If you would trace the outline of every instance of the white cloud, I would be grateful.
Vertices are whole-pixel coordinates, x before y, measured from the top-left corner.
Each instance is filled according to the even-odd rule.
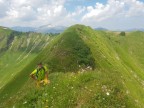
[[[10,10],[6,12],[9,17],[16,18],[18,17],[18,11],[14,10],[15,9],[10,9]]]
[[[69,12],[67,16],[68,17],[77,17],[85,12],[86,8],[87,7],[78,6],[77,7],[74,12]]]
[[[141,2],[137,0],[108,0],[106,4],[98,3],[95,4],[95,6],[90,6],[86,7],[87,11],[85,15],[82,18],[82,23],[95,27],[101,26],[106,27],[109,29],[118,29],[137,28],[144,27],[144,25],[142,21],[143,18],[144,20],[144,2]]]
[[[78,6],[80,3],[76,6],[70,6],[71,1],[73,0],[0,0],[0,24],[4,26],[39,26],[47,24],[58,25],[65,25],[67,26],[78,23],[84,24],[92,26],[101,26],[109,28],[115,28],[130,27],[135,26],[140,27],[144,27],[144,24],[142,24],[143,18],[144,20],[144,2],[141,2],[137,0],[108,0],[106,4],[96,2],[92,7],[92,5],[88,6]],[[82,4],[84,4],[85,0],[81,0]]]
[[[39,26],[43,24],[52,23],[56,23],[57,21],[58,20],[67,15],[67,11],[64,6],[65,0],[55,0],[57,1],[51,0],[28,0],[30,1],[24,0],[10,0],[3,2],[2,3],[2,0],[0,2],[0,9],[2,10],[0,14],[1,20],[0,18],[0,23],[4,25],[13,26],[17,24],[22,26],[27,24],[33,26]],[[5,6],[1,7],[3,4],[4,2]],[[7,23],[9,21],[12,23]],[[6,7],[6,9],[3,8]]]
[[[96,3],[95,7],[94,7],[91,6],[87,7],[88,13],[87,14],[83,16],[83,20],[96,19],[98,21],[100,21],[108,18],[113,16],[120,13],[118,12],[121,11],[123,8],[123,3],[118,2],[114,1],[113,2],[112,0],[107,3],[109,4],[104,5],[100,3]]]
[[[136,0],[132,0],[131,2],[130,0],[125,1],[125,4],[129,6],[129,10],[125,13],[126,16],[131,17],[131,16],[141,16],[142,14],[144,14],[144,3]],[[129,5],[128,5],[129,4]]]
[[[89,6],[87,8],[87,13],[83,16],[82,20],[88,20],[92,19],[96,21],[102,21],[106,19],[119,16],[124,17],[130,17],[140,15],[143,13],[144,15],[144,3],[137,0],[108,0],[107,4],[103,5],[105,4],[100,3],[96,3],[95,7]]]
[[[6,3],[2,0],[0,0],[0,18],[2,18],[6,15],[7,7],[7,3]]]

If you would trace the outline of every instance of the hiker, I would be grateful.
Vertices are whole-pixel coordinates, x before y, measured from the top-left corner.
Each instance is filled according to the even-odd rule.
[[[30,75],[30,77],[36,81],[37,88],[38,87],[42,86],[40,85],[45,85],[51,82],[48,80],[48,70],[46,66],[42,66],[44,65],[41,63],[39,63],[37,67]]]

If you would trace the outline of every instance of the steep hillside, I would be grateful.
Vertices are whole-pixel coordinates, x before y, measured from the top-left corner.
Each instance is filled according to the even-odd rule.
[[[96,108],[142,108],[144,105],[144,82],[144,77],[143,54],[144,32],[134,32],[128,33],[124,36],[120,36],[118,33],[106,31],[96,31],[88,27],[81,25],[76,25],[69,28],[63,33],[53,39],[39,55],[32,61],[10,82],[0,91],[0,96],[1,106],[6,107],[22,107],[26,108],[37,107],[42,108],[46,107],[65,108],[69,107],[72,108],[79,108],[83,107]],[[50,78],[51,82],[48,86],[41,88],[41,90],[37,90],[34,85],[35,85],[29,77],[30,72],[34,69],[36,64],[41,61],[49,67],[50,71],[49,80]]]
[[[50,48],[49,45],[41,55],[38,56],[43,57],[45,57],[41,60],[47,64],[48,64],[49,68],[51,72],[76,72],[80,69],[83,68],[83,69],[88,67],[92,69],[96,68],[95,67],[94,57],[93,59],[92,54],[89,47],[84,43],[82,39],[77,32],[75,28],[72,27],[68,29],[58,37]],[[44,56],[47,55],[49,56]]]
[[[11,30],[7,28],[1,27],[0,30],[0,77],[0,89],[8,82],[13,79],[14,76],[20,71],[31,61],[46,47],[48,43],[51,39],[50,38],[52,37],[36,33],[26,33],[16,32]]]

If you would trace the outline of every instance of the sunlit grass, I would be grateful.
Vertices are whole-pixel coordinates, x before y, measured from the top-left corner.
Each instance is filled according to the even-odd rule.
[[[62,33],[60,36],[54,38],[48,45],[45,50],[40,53],[37,57],[24,68],[20,72],[17,76],[15,80],[11,81],[5,88],[3,92],[2,97],[6,96],[7,97],[3,105],[8,107],[27,108],[37,107],[40,108],[50,107],[57,108],[142,108],[144,105],[144,72],[144,64],[143,66],[144,61],[143,56],[144,52],[143,50],[144,36],[144,32],[136,32],[126,33],[125,36],[121,36],[118,34],[113,32],[97,31],[92,30],[91,28],[79,25],[75,25],[66,31],[66,36],[70,31],[71,35],[64,40]],[[71,40],[73,35],[80,36],[73,41],[70,41],[74,44],[79,39],[83,40],[81,45],[83,45],[88,48],[89,48],[91,53],[89,53],[95,60],[95,70],[86,69],[86,68],[81,69],[77,63],[71,62],[73,56],[79,59],[79,56],[73,55],[69,57],[70,59],[66,59],[66,55],[56,57],[55,52],[60,51],[64,51],[61,49],[66,48],[71,53],[74,48],[69,45],[69,39]],[[64,70],[60,70],[59,65],[55,69],[55,73],[51,70],[49,77],[51,82],[48,86],[37,89],[33,81],[29,79],[29,73],[34,69],[37,62],[42,61],[48,65],[48,67],[51,62],[51,56],[55,61],[64,60],[60,65],[62,69],[68,69],[70,71]],[[76,71],[68,66],[63,64],[64,63],[71,64],[72,66],[77,68]],[[56,54],[66,54],[61,52]],[[57,63],[53,62],[54,67]],[[57,48],[59,50],[54,50]],[[63,44],[60,42],[64,42]],[[79,53],[76,54],[79,55]]]

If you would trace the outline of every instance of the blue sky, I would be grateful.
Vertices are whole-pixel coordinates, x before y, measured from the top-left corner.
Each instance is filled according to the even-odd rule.
[[[82,24],[90,26],[94,28],[97,27],[103,27],[112,30],[122,30],[134,28],[144,28],[144,0],[0,0],[0,26],[4,26],[8,27],[15,26],[23,26],[38,27],[42,25],[45,25],[50,24],[54,26],[70,26],[76,24]]]
[[[97,3],[95,2],[100,2],[104,4],[108,1],[104,0],[67,0],[70,1],[66,3],[65,6],[67,9],[71,11],[72,9],[72,11],[78,6],[93,6]]]

